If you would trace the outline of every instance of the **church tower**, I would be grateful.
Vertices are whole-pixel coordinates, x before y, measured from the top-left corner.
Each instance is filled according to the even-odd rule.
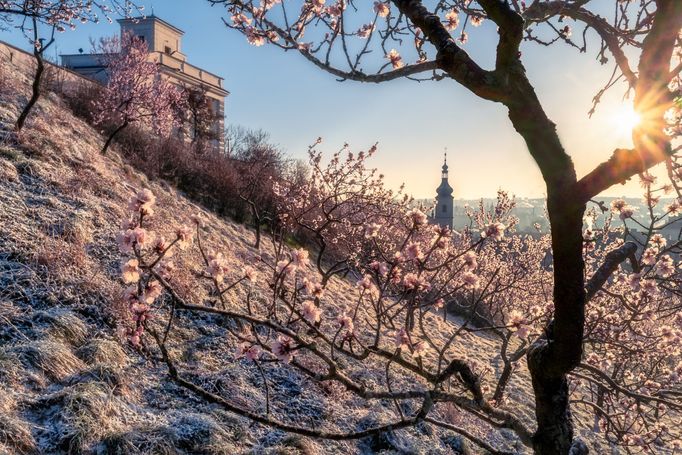
[[[453,228],[454,208],[453,188],[449,185],[448,178],[447,154],[445,154],[444,161],[442,168],[442,178],[440,186],[437,189],[436,204],[434,208],[433,220],[437,225],[446,226],[451,229]]]

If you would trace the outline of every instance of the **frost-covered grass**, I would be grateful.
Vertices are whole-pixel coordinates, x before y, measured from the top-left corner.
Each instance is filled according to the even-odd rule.
[[[165,454],[188,453],[235,454],[418,453],[477,453],[455,435],[422,423],[414,428],[359,441],[330,442],[289,435],[253,423],[208,404],[166,380],[166,369],[153,352],[134,350],[116,335],[123,286],[119,278],[119,256],[115,239],[130,196],[140,187],[150,188],[159,199],[157,218],[188,223],[191,214],[201,213],[206,222],[206,237],[212,249],[222,251],[237,272],[242,270],[245,258],[257,255],[275,257],[267,242],[261,251],[253,250],[254,233],[245,227],[220,218],[191,202],[165,181],[151,181],[122,161],[114,149],[105,157],[99,154],[103,139],[95,130],[71,114],[57,95],[47,94],[19,138],[7,135],[27,90],[27,79],[13,79],[18,91],[0,90],[0,453],[78,453]],[[225,345],[224,325],[214,317],[192,319],[180,313],[170,350],[199,384],[240,404],[261,411],[265,399],[261,376],[253,364],[235,358],[235,346]],[[272,410],[281,419],[315,427],[364,429],[395,417],[394,403],[386,401],[363,402],[335,384],[310,382],[288,365],[276,364],[265,367],[274,392]],[[507,405],[522,410],[531,425],[533,420],[531,388],[523,362],[519,362],[520,372],[510,385]],[[452,348],[474,360],[491,358],[497,349],[494,339],[471,334],[466,345]],[[338,313],[351,304],[349,283],[335,278],[326,290]],[[525,450],[513,435],[480,426],[478,434],[521,454]],[[189,275],[176,285],[189,301],[206,295]],[[380,384],[384,371],[348,366],[355,378]],[[442,419],[464,426],[470,418],[453,408],[443,411]],[[457,320],[432,319],[443,338],[457,327]],[[175,257],[181,269],[198,270],[197,255]],[[235,307],[245,297],[241,289],[227,296]],[[255,286],[253,299],[270,292],[263,283]],[[501,362],[496,360],[480,367],[499,371]],[[7,75],[6,62],[0,62],[0,78]],[[589,430],[580,435],[590,441]],[[154,228],[163,234],[163,225]]]
[[[410,430],[367,441],[330,442],[289,435],[249,422],[205,403],[167,381],[165,369],[151,353],[139,353],[118,338],[116,329],[122,285],[118,277],[119,257],[114,239],[129,197],[137,187],[150,187],[160,200],[160,218],[188,221],[189,215],[200,211],[207,221],[207,236],[214,247],[223,251],[237,270],[246,258],[257,254],[273,256],[267,246],[260,252],[253,250],[254,233],[249,229],[217,217],[195,205],[166,182],[150,181],[112,153],[105,157],[98,154],[103,140],[95,130],[71,114],[58,96],[49,92],[39,103],[22,134],[17,137],[8,134],[28,90],[28,79],[18,76],[13,80],[19,90],[0,93],[0,328],[0,453],[251,453],[288,454],[357,453],[388,449],[418,453],[449,453],[452,442],[445,434],[432,429]],[[286,411],[286,418],[324,426],[368,425],[392,417],[393,403],[381,402],[367,406],[333,385],[308,383],[287,365],[275,365],[267,369],[270,380],[278,392],[273,404],[276,413]],[[174,350],[202,383],[240,402],[259,405],[265,401],[260,376],[252,366],[234,358],[234,347],[222,345],[203,320],[180,320]],[[331,289],[341,307],[346,304],[348,283],[337,280]],[[202,294],[189,277],[178,285],[185,296],[200,298]],[[191,259],[177,258],[185,268],[196,268]],[[238,291],[229,297],[236,305],[243,296]]]

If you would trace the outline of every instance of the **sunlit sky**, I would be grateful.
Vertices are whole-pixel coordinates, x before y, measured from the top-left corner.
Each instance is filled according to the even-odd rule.
[[[332,152],[347,141],[354,150],[365,150],[376,141],[380,149],[372,163],[386,175],[388,185],[396,187],[403,181],[415,197],[433,197],[439,181],[443,152],[447,146],[451,182],[457,198],[490,197],[501,187],[519,196],[540,197],[544,195],[544,183],[521,138],[513,129],[503,106],[479,99],[451,80],[419,83],[407,80],[397,80],[377,85],[337,81],[334,77],[314,67],[300,55],[269,46],[253,47],[237,32],[226,28],[220,18],[228,16],[222,8],[210,6],[205,0],[144,0],[144,8],[185,31],[182,47],[190,63],[225,77],[225,86],[230,92],[226,106],[227,123],[265,130],[291,157],[306,158],[307,145],[321,135],[324,139],[323,149]],[[525,65],[549,116],[557,125],[563,143],[574,159],[579,175],[583,175],[609,156],[613,148],[632,145],[626,124],[628,100],[623,100],[624,86],[618,86],[607,94],[593,118],[588,118],[592,97],[609,77],[611,66],[601,68],[595,61],[596,41],[586,55],[561,43],[548,48],[526,43],[522,47]],[[50,56],[62,53],[76,53],[80,47],[89,50],[89,39],[118,33],[118,24],[87,24],[61,34]],[[487,23],[472,32],[466,50],[484,67],[491,68],[494,58],[493,24]],[[641,195],[638,181],[610,189],[605,195]],[[0,32],[0,39],[27,49],[27,42],[18,31]]]

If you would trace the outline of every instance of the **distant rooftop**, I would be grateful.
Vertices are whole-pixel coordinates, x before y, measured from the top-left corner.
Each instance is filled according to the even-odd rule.
[[[117,21],[120,23],[139,23],[149,21],[157,21],[172,29],[180,35],[184,35],[185,32],[177,27],[158,17],[152,14],[148,16],[143,16],[128,18],[118,19]]]

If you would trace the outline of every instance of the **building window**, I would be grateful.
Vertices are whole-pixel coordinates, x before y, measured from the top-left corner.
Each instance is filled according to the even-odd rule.
[[[442,206],[442,212],[445,213],[447,212],[447,207],[444,203]]]
[[[172,54],[172,50],[169,46],[165,46],[165,49],[164,50],[166,54],[170,55]]]

